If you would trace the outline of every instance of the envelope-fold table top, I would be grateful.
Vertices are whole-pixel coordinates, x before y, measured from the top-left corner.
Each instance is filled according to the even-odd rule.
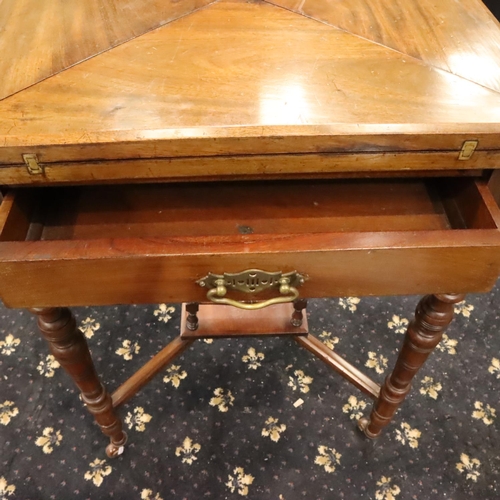
[[[7,28],[0,32],[0,61],[0,185],[219,177],[350,172],[354,171],[467,170],[497,167],[500,148],[500,26],[479,0],[429,2],[425,1],[337,0],[249,2],[239,0],[162,2],[125,0],[78,2],[31,1],[2,1],[0,18]],[[28,176],[22,155],[36,154],[44,175]],[[457,159],[465,141],[477,141],[476,151],[467,162]],[[116,160],[130,160],[120,167]]]

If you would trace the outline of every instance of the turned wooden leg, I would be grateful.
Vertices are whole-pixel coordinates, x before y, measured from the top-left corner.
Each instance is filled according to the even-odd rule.
[[[118,456],[123,450],[127,437],[122,428],[122,422],[113,409],[111,397],[107,392],[100,381],[94,366],[84,335],[76,326],[75,320],[70,310],[66,308],[31,309],[31,311],[38,316],[38,326],[43,336],[49,343],[51,352],[57,360],[70,376],[81,391],[82,399],[87,408],[94,417],[104,434],[110,437],[110,442],[105,451],[109,457]]]
[[[191,331],[197,331],[199,324],[199,322],[197,314],[199,310],[199,304],[195,302],[186,304],[186,310],[188,314],[187,316],[186,323],[187,329]]]
[[[291,324],[295,327],[299,327],[302,325],[303,321],[303,311],[307,306],[307,300],[303,299],[299,299],[295,301],[294,300],[293,306],[294,304],[294,311],[292,315]]]
[[[410,391],[412,379],[440,341],[443,334],[453,317],[454,305],[464,299],[463,295],[454,294],[426,295],[419,303],[416,310],[415,318],[410,324],[406,333],[405,339],[394,369],[391,375],[387,377],[369,418],[363,418],[357,423],[366,436],[373,439],[379,436],[383,428],[390,423],[397,409]]]

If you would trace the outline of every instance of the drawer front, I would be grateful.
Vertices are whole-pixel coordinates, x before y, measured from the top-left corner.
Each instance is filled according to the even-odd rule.
[[[487,291],[495,284],[500,268],[500,212],[486,184],[469,179],[447,180],[442,186],[433,181],[310,183],[222,185],[89,188],[51,190],[39,194],[29,190],[8,193],[0,211],[0,295],[7,306],[33,307],[171,302],[206,301],[207,290],[195,283],[209,273],[235,273],[250,269],[260,269],[270,272],[299,272],[308,278],[299,291],[301,297],[438,293],[443,292],[461,293]]]

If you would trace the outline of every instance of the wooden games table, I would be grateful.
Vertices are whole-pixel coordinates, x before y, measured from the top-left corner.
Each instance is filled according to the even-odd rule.
[[[491,290],[500,272],[500,210],[498,206],[500,155],[500,27],[479,0],[405,0],[272,0],[268,2],[236,0],[130,0],[94,1],[8,0],[0,3],[0,16],[7,28],[0,33],[0,181],[6,194],[0,209],[0,295],[7,306],[32,309],[54,355],[80,388],[84,402],[109,440],[108,455],[121,454],[126,440],[117,408],[199,337],[289,334],[375,400],[373,411],[358,424],[370,439],[379,435],[409,391],[412,378],[440,340],[458,302],[468,293]],[[423,294],[395,367],[381,387],[309,334],[304,312],[308,297]],[[98,378],[87,346],[68,306],[184,302],[181,334],[111,395]]]

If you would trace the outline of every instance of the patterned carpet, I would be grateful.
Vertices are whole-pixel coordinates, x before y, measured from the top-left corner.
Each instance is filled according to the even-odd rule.
[[[380,500],[500,498],[500,440],[499,423],[500,353],[499,318],[500,288],[488,295],[470,297],[456,308],[457,317],[444,340],[415,381],[414,389],[383,437],[372,443],[356,430],[355,420],[371,408],[365,396],[288,338],[198,341],[121,410],[130,439],[124,455],[114,460],[107,459],[104,450],[107,441],[84,409],[67,377],[50,356],[29,312],[0,309],[0,499],[92,499],[107,498],[155,500],[193,499],[373,499]],[[417,300],[414,296],[398,298],[350,298],[314,301],[310,306],[310,331],[380,382],[393,362]],[[112,390],[178,333],[180,306],[164,305],[76,309],[77,320],[86,335],[98,369]]]

